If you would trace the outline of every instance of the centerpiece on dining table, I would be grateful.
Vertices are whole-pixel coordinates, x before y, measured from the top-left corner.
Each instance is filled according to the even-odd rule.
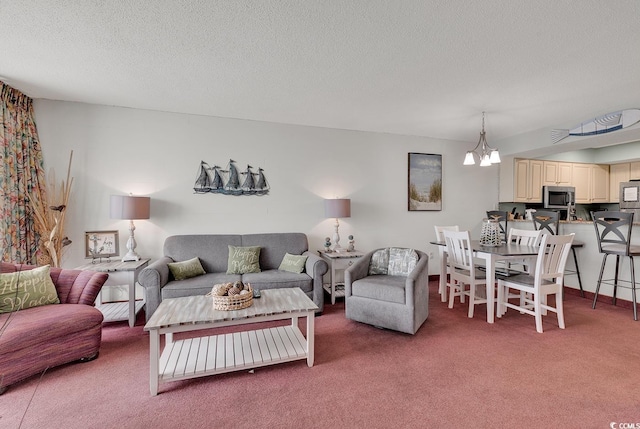
[[[502,245],[502,240],[499,222],[497,218],[484,218],[480,238],[480,245],[485,246],[492,247],[496,247]]]

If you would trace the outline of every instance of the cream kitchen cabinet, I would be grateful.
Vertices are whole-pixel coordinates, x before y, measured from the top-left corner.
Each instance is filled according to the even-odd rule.
[[[543,179],[542,186],[571,186],[572,180],[572,163],[553,161],[543,161]]]
[[[609,198],[610,202],[615,203],[619,203],[619,186],[620,182],[624,182],[629,181],[630,177],[630,163],[622,163],[618,164],[614,164],[610,165],[609,176]]]
[[[609,165],[604,165],[592,164],[574,163],[572,166],[572,184],[576,189],[576,203],[580,204],[599,203],[609,202]]]
[[[514,169],[514,202],[542,202],[543,163],[541,160],[527,159],[516,159]]]
[[[630,166],[630,171],[629,180],[640,180],[640,162],[632,162],[628,165]]]

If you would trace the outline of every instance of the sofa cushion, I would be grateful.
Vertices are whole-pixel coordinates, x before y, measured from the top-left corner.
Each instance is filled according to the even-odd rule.
[[[305,255],[293,255],[289,253],[286,253],[278,269],[284,271],[296,273],[302,273],[304,270],[306,261],[309,257]]]
[[[356,281],[352,283],[352,295],[367,298],[383,301],[401,304],[405,304],[405,293],[406,279],[399,276],[377,275],[372,275]]]
[[[194,277],[205,274],[205,272],[202,266],[198,257],[196,257],[185,261],[170,263],[168,263],[169,270],[170,270],[175,280],[182,280]]]
[[[313,280],[307,273],[294,273],[285,271],[273,270],[269,270],[258,273],[250,273],[241,275],[243,283],[250,283],[254,289],[264,289],[285,288],[298,287],[306,293],[313,290]]]
[[[308,250],[308,242],[305,233],[264,233],[260,234],[246,234],[241,236],[242,242],[242,246],[261,246],[260,259],[260,266],[261,270],[268,270],[277,269],[286,253],[300,255]]]
[[[183,297],[197,295],[205,295],[210,292],[215,284],[233,282],[241,280],[241,276],[236,274],[229,275],[225,273],[208,273],[203,275],[179,281],[173,281],[166,284],[161,290],[162,299]]]
[[[389,248],[389,256],[388,275],[395,276],[408,276],[414,269],[418,261],[418,254],[412,249],[391,247],[393,248]]]
[[[103,316],[101,312],[94,307],[81,304],[60,304],[58,305],[47,305],[23,310],[10,314],[0,315],[0,326],[4,325],[7,319],[10,318],[8,328],[3,332],[0,344],[0,355],[8,352],[11,353],[24,348],[37,347],[33,352],[46,353],[46,346],[50,339],[85,331],[90,327],[102,324]],[[66,345],[72,349],[75,344],[70,343]]]
[[[228,257],[227,274],[234,274],[255,273],[260,272],[260,267],[259,260],[261,247],[257,246],[236,246],[228,245]]]
[[[4,313],[51,304],[59,304],[60,302],[55,286],[52,281],[50,275],[50,266],[47,265],[29,270],[11,273],[0,274],[0,313]]]
[[[178,235],[167,237],[164,242],[163,251],[164,256],[171,258],[174,261],[182,261],[198,257],[204,269],[207,273],[212,273],[216,272],[223,273],[227,271],[228,253],[228,245],[242,246],[241,235],[207,234],[193,234],[191,235]]]

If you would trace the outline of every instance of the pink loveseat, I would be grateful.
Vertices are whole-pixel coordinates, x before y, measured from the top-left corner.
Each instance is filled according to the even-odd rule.
[[[24,309],[10,313],[0,314],[0,394],[4,392],[8,386],[52,367],[80,360],[91,360],[97,357],[101,342],[103,314],[93,306],[95,299],[108,277],[108,273],[54,268],[50,268],[50,276],[56,288],[60,303]],[[0,272],[4,273],[29,270],[36,267],[2,262]]]

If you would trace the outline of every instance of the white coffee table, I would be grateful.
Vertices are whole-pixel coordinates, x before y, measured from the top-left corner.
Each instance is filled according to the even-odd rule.
[[[163,300],[144,328],[150,335],[150,394],[156,396],[161,383],[248,369],[285,362],[306,359],[309,367],[314,365],[314,315],[318,307],[298,288],[279,289],[263,290],[260,298],[254,299],[252,306],[242,310],[224,311],[213,309],[212,298],[204,296],[195,296]],[[178,340],[173,340],[174,333],[287,319],[291,320],[291,325]],[[298,317],[307,317],[306,339],[298,327]],[[165,345],[161,354],[160,345],[160,335],[165,335]]]

